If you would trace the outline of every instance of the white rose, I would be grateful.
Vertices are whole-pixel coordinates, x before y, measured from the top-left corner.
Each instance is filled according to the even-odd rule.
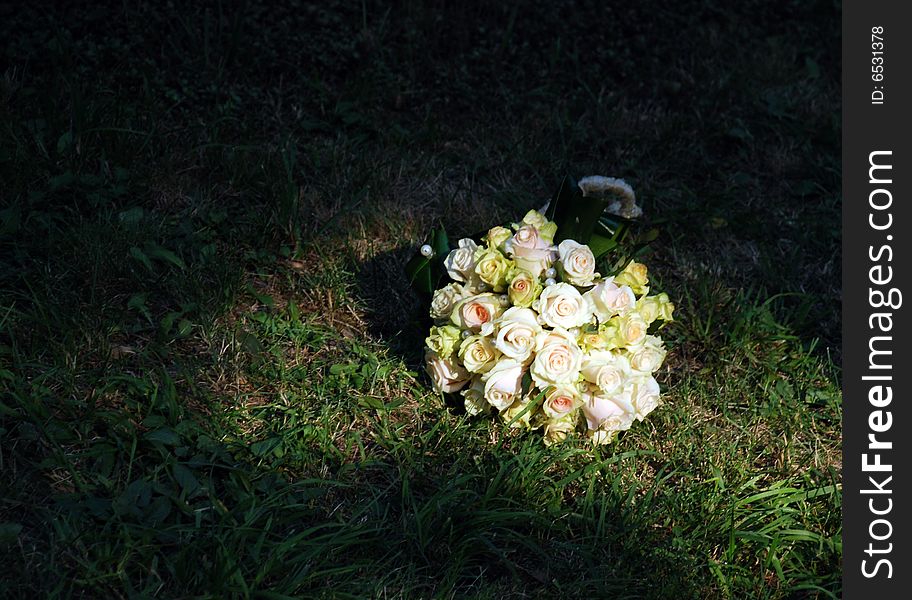
[[[431,303],[430,315],[433,319],[442,320],[448,319],[456,305],[465,297],[465,291],[462,285],[455,283],[451,283],[435,291]]]
[[[513,307],[504,312],[497,320],[498,330],[494,345],[503,354],[522,363],[527,362],[535,348],[537,336],[542,332],[542,327],[538,324],[536,313],[529,308]]]
[[[559,419],[568,415],[574,411],[580,405],[580,391],[573,386],[564,385],[551,388],[546,394],[542,409],[545,414],[552,419]]]
[[[428,350],[425,356],[426,370],[431,378],[434,389],[439,392],[451,393],[459,390],[466,385],[470,378],[470,374],[454,360],[449,360],[441,358],[435,352]]]
[[[596,385],[603,394],[610,394],[623,388],[631,375],[631,369],[627,357],[608,351],[601,351],[595,350],[585,356],[581,372],[584,379]]]
[[[594,388],[589,394],[584,395],[584,401],[582,407],[589,429],[595,431],[615,432],[628,429],[631,425],[637,410],[632,401],[631,389],[629,387],[619,393],[608,395]]]
[[[537,228],[530,225],[524,225],[518,229],[514,236],[505,243],[505,249],[513,258],[518,268],[527,271],[537,278],[541,277],[542,273],[551,266],[556,257],[556,248],[548,243],[541,237]]]
[[[574,340],[567,334],[566,339],[550,342],[539,349],[531,366],[531,376],[541,390],[549,386],[554,385],[574,383],[578,379],[583,357],[582,351]]]
[[[508,409],[521,394],[523,367],[519,362],[511,359],[504,359],[497,362],[492,369],[485,374],[482,379],[485,383],[484,394],[486,401],[500,411]]]
[[[649,377],[641,380],[638,384],[634,386],[633,397],[633,401],[636,411],[636,418],[641,421],[647,415],[655,409],[660,404],[660,389],[656,379]]]
[[[661,365],[665,357],[667,352],[664,347],[661,339],[655,336],[647,335],[642,345],[632,350],[629,355],[629,361],[632,369],[642,374],[648,374],[657,370]]]
[[[576,286],[586,286],[591,285],[594,278],[599,275],[595,272],[595,258],[591,249],[587,246],[568,239],[561,242],[558,247],[559,258],[564,280]]]
[[[458,352],[459,359],[461,359],[466,370],[473,373],[483,373],[488,371],[494,366],[499,354],[489,338],[478,335],[466,337],[462,342]]]
[[[460,282],[471,282],[478,278],[474,271],[476,265],[475,258],[475,253],[478,248],[477,244],[471,238],[464,238],[459,241],[458,247],[450,252],[444,261],[444,266],[451,278]]]
[[[613,278],[608,278],[595,285],[586,295],[590,301],[599,320],[604,323],[611,317],[617,314],[624,314],[634,308],[637,299],[629,286],[619,286],[614,283]]]
[[[484,384],[479,377],[473,378],[470,386],[462,390],[461,394],[463,395],[465,408],[468,414],[472,416],[482,413],[489,409],[489,406],[485,400],[484,395]]]
[[[463,300],[456,307],[451,315],[451,321],[461,328],[468,329],[474,332],[480,331],[483,325],[492,321],[502,312],[503,308],[499,296],[489,293],[469,297]]]
[[[551,327],[568,329],[580,326],[589,322],[592,317],[592,306],[580,293],[576,288],[567,283],[559,283],[545,288],[540,296],[533,305],[538,311],[543,322]]]

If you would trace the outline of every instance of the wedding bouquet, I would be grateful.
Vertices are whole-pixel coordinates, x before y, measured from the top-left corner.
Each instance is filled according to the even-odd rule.
[[[583,430],[595,444],[609,443],[660,404],[660,387],[653,376],[667,354],[657,328],[672,319],[674,307],[665,293],[650,295],[647,266],[623,256],[614,262],[617,272],[606,277],[596,271],[598,261],[619,246],[627,224],[610,219],[609,213],[629,219],[640,215],[632,189],[622,180],[604,177],[587,177],[576,183],[567,177],[556,195],[543,211],[530,210],[520,222],[492,228],[476,239],[464,238],[451,250],[444,230],[435,231],[408,268],[418,290],[433,291],[429,313],[434,322],[426,339],[426,368],[436,391],[461,394],[468,414],[496,413],[509,427],[542,428],[546,445],[562,440],[575,430]]]

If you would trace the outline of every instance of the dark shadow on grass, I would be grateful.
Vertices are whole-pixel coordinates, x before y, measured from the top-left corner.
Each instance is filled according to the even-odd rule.
[[[382,341],[390,351],[401,358],[413,369],[423,368],[423,356],[424,340],[432,323],[428,313],[428,300],[421,298],[411,287],[404,267],[417,250],[412,246],[402,246],[394,250],[381,253],[357,265],[355,276],[356,293],[362,304],[370,335],[374,338]]]

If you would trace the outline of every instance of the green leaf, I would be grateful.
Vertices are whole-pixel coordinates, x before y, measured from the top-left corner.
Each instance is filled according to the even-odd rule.
[[[71,131],[68,131],[59,137],[57,144],[57,153],[62,154],[69,149],[73,142],[73,136]]]
[[[588,244],[596,259],[597,259],[617,247],[618,243],[613,239],[598,233],[593,233]]]
[[[172,264],[182,270],[186,269],[186,265],[183,260],[172,251],[153,243],[147,243],[145,246],[145,251],[148,256],[171,263]]]
[[[145,439],[149,441],[162,443],[168,445],[177,445],[180,441],[180,439],[176,432],[167,427],[163,427],[150,432],[145,435]]]
[[[176,481],[181,487],[185,493],[189,495],[192,494],[201,487],[200,483],[190,469],[180,463],[176,463],[173,468],[173,475]]]
[[[152,320],[151,314],[146,304],[147,294],[145,293],[138,293],[131,296],[127,304],[128,309],[132,309],[141,313],[145,318],[151,322]]]
[[[412,288],[422,294],[432,294],[444,273],[443,262],[450,250],[448,237],[443,227],[432,231],[427,242],[434,250],[434,256],[429,258],[417,253],[407,264],[405,270]]]
[[[178,326],[178,334],[181,336],[185,336],[189,334],[192,328],[192,323],[187,319],[182,319]]]
[[[554,240],[556,244],[567,239],[571,239],[579,243],[588,245],[594,230],[610,200],[609,198],[584,197],[581,190],[572,176],[568,175],[563,179],[557,192],[550,203],[545,216],[556,223],[558,227]]]
[[[260,457],[264,456],[268,454],[281,444],[282,440],[278,437],[273,437],[255,443],[251,445],[250,449],[253,454]]]
[[[120,222],[128,226],[135,226],[142,222],[145,216],[143,208],[139,207],[131,207],[131,208],[121,211],[118,215]]]
[[[134,246],[130,248],[130,255],[134,258],[138,260],[148,269],[151,274],[154,270],[150,259],[139,247]]]

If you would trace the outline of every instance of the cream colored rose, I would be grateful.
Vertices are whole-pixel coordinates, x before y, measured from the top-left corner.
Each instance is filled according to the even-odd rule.
[[[483,325],[492,321],[502,312],[503,307],[498,296],[490,293],[486,293],[467,298],[460,302],[451,315],[451,321],[458,327],[476,332],[480,331]]]
[[[455,283],[451,283],[435,291],[431,303],[430,316],[436,320],[445,320],[449,319],[455,306],[465,297],[466,293],[462,285]]]
[[[496,292],[504,291],[506,287],[508,273],[512,267],[511,261],[497,250],[485,249],[479,249],[476,255],[476,264],[474,270],[479,279],[490,286]]]
[[[464,403],[467,413],[472,416],[485,412],[491,408],[485,399],[484,394],[484,384],[481,380],[481,378],[476,376],[471,380],[471,384],[462,390],[461,393],[464,398]]]
[[[449,358],[455,349],[459,345],[460,337],[460,332],[459,328],[449,325],[437,327],[431,327],[429,334],[425,341],[428,348],[435,352],[439,356],[443,358]]]
[[[599,321],[603,323],[616,314],[624,314],[635,307],[636,299],[632,289],[628,286],[618,286],[613,278],[608,278],[598,283],[584,295],[590,302]]]
[[[631,350],[629,356],[630,365],[633,370],[642,374],[648,374],[657,370],[663,362],[667,352],[664,347],[662,340],[655,336],[647,335],[641,345]]]
[[[580,294],[576,288],[566,283],[559,283],[547,287],[543,290],[539,298],[532,306],[539,312],[542,322],[552,327],[568,329],[581,326],[591,321],[593,308],[590,302]]]
[[[493,368],[483,375],[482,379],[485,383],[484,395],[488,403],[500,411],[506,410],[520,397],[523,374],[523,366],[518,362],[511,359],[502,359],[495,364]]]
[[[581,398],[579,391],[575,386],[569,385],[562,385],[549,388],[546,393],[542,408],[543,412],[551,419],[559,419],[567,416],[576,410],[580,406]]]
[[[636,412],[636,419],[641,420],[660,405],[660,389],[656,380],[652,377],[642,379],[634,386],[633,395],[633,401]]]
[[[512,256],[518,268],[527,271],[535,277],[540,278],[543,272],[548,269],[556,258],[557,252],[556,248],[544,240],[534,226],[524,224],[505,244],[505,248],[508,254]]]
[[[608,341],[602,331],[592,330],[581,332],[578,341],[581,348],[585,352],[590,352],[594,350],[605,350],[608,346]]]
[[[530,225],[534,227],[538,230],[549,222],[543,214],[533,209],[528,211],[522,220],[522,224],[526,225]]]
[[[530,225],[536,228],[541,239],[549,245],[553,243],[553,239],[557,229],[557,223],[548,220],[540,211],[529,210],[522,220],[522,225],[515,225],[517,228],[523,225]]]
[[[618,327],[617,338],[620,346],[631,348],[640,345],[645,340],[647,333],[648,325],[644,319],[636,312],[631,312],[618,318]]]
[[[637,301],[637,310],[649,324],[657,320],[668,321],[673,321],[672,315],[675,307],[670,301],[667,293],[662,293],[652,296],[644,296]]]
[[[459,241],[458,248],[451,251],[444,261],[444,266],[450,277],[456,281],[466,283],[476,279],[475,270],[476,263],[475,258],[475,254],[478,248],[477,244],[470,238],[464,238]]]
[[[574,383],[578,379],[583,357],[582,352],[576,342],[567,332],[563,333],[567,336],[563,339],[550,333],[550,338],[556,340],[545,344],[537,352],[531,367],[531,376],[541,390],[549,386]]]
[[[426,370],[431,378],[434,389],[439,392],[451,393],[459,390],[467,384],[470,378],[470,374],[454,360],[443,359],[430,349],[425,354]]]
[[[487,234],[485,240],[489,248],[494,249],[501,249],[505,242],[512,237],[512,232],[506,228],[501,226],[497,226],[490,229]]]
[[[559,261],[563,281],[567,282],[576,286],[587,286],[592,284],[594,278],[599,276],[595,271],[595,258],[590,248],[573,240],[564,240],[558,245]]]
[[[591,393],[584,395],[582,409],[587,421],[588,428],[594,431],[598,430],[610,432],[622,431],[628,429],[632,424],[636,411],[632,400],[630,387],[611,395],[605,394],[596,388],[592,388]]]
[[[661,314],[662,308],[657,296],[642,296],[636,303],[636,311],[642,316],[646,322],[650,324],[657,320]]]
[[[531,356],[536,346],[537,336],[542,332],[542,328],[538,322],[536,314],[531,308],[513,307],[504,312],[496,321],[497,332],[494,344],[497,349],[506,356],[522,363],[526,362]]]
[[[648,271],[646,265],[631,261],[619,275],[615,276],[615,282],[619,285],[626,285],[630,287],[637,296],[644,293],[648,284]]]
[[[611,394],[623,389],[631,375],[631,369],[627,358],[617,353],[609,351],[593,351],[584,357],[583,364],[581,371],[584,379],[596,385],[603,394]]]
[[[500,415],[504,423],[508,423],[510,428],[514,428],[529,429],[533,413],[532,409],[526,410],[532,400],[529,396],[515,400],[514,403],[500,413]]]
[[[575,428],[575,420],[572,416],[559,419],[547,421],[544,427],[543,434],[543,442],[549,446],[564,441]]]
[[[474,335],[468,337],[463,340],[459,348],[458,355],[464,366],[469,372],[476,373],[484,373],[490,370],[494,365],[499,355],[497,350],[489,338],[478,335]]]
[[[538,297],[543,289],[538,278],[532,276],[529,272],[521,270],[515,270],[507,292],[512,305],[529,308]]]

